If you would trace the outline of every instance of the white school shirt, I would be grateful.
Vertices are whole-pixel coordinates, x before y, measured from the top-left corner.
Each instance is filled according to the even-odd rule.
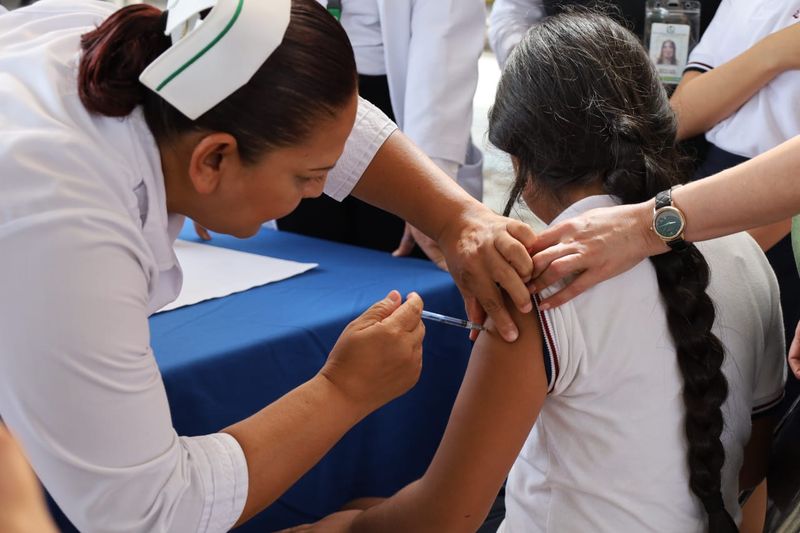
[[[488,36],[491,47],[495,54],[502,70],[510,54],[519,43],[530,28],[545,16],[545,8],[542,0],[495,0],[489,18]]]
[[[754,157],[777,146],[800,133],[800,108],[797,104],[800,99],[800,71],[792,70],[780,74],[756,93],[741,107],[706,133],[707,140],[725,151],[748,158]],[[765,37],[798,22],[800,18],[800,0],[723,0],[701,40],[691,53],[685,69],[705,72],[723,64],[743,53]]]
[[[78,100],[76,79],[80,35],[94,28],[115,9],[111,4],[86,0],[44,0],[29,7],[0,14],[0,295],[0,415],[20,440],[37,474],[71,521],[82,531],[213,532],[229,530],[241,514],[249,487],[245,456],[235,438],[225,433],[181,438],[173,428],[163,382],[149,343],[148,315],[178,295],[182,275],[171,246],[184,221],[182,217],[168,214],[159,152],[139,109],[124,120],[90,115]],[[326,192],[339,199],[347,195],[377,150],[396,127],[375,108],[361,101],[354,131],[326,186]]]
[[[683,381],[652,264],[648,259],[627,272],[598,285],[556,309],[540,313],[548,351],[549,396],[510,473],[506,490],[506,518],[499,530],[503,533],[566,532],[618,532],[704,533],[707,516],[688,486],[687,445],[683,426],[685,409],[682,397]],[[711,268],[709,291],[717,313],[713,330],[726,348],[723,369],[730,393],[723,407],[725,426],[722,437],[726,458],[722,474],[724,502],[735,520],[739,521],[738,477],[751,428],[751,416],[775,405],[782,397],[785,378],[784,339],[777,281],[763,253],[747,234],[740,234],[698,244]],[[594,208],[616,205],[611,196],[593,196],[577,202],[558,217],[553,224]]]

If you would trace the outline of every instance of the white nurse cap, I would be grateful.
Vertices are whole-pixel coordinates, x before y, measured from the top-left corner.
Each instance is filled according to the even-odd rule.
[[[189,118],[195,120],[248,82],[260,67],[281,43],[289,23],[292,0],[169,0],[165,35],[171,35],[173,44],[144,70],[139,78],[140,82],[159,95]],[[200,13],[208,8],[212,8],[207,16],[200,20]]]

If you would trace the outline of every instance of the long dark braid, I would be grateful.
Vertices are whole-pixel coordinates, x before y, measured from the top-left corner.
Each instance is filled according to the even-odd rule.
[[[500,81],[496,102],[490,114],[490,141],[514,158],[517,175],[506,210],[507,215],[522,193],[545,196],[560,203],[564,190],[601,182],[606,192],[626,203],[639,203],[681,181],[687,175],[676,145],[676,121],[660,81],[645,52],[634,35],[604,15],[583,10],[574,10],[548,19],[531,29],[512,55]],[[686,251],[666,253],[652,258],[684,382],[683,397],[686,408],[685,429],[687,438],[690,487],[707,512],[710,533],[731,533],[739,531],[723,503],[720,475],[726,456],[720,438],[724,423],[721,410],[729,389],[721,370],[725,348],[712,332],[716,311],[706,291],[709,281],[709,268],[701,252],[693,244]]]

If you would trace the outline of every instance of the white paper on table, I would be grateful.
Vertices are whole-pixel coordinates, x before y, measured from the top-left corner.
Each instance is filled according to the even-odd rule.
[[[319,265],[315,263],[302,263],[232,250],[209,245],[178,240],[174,244],[174,249],[183,271],[183,284],[181,292],[176,300],[161,308],[159,312],[166,311],[247,290],[251,288],[286,279],[301,274]]]

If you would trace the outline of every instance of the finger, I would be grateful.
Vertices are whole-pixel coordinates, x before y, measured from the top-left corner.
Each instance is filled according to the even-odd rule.
[[[363,322],[367,326],[383,320],[390,316],[400,307],[402,300],[400,293],[393,289],[385,298],[380,301],[375,303],[360,316],[359,320]]]
[[[566,235],[577,233],[573,221],[568,220],[557,224],[544,230],[536,235],[533,246],[529,247],[530,251],[535,254],[562,242]]]
[[[527,250],[531,250],[535,245],[538,239],[536,234],[529,225],[517,220],[510,220],[507,225],[507,230],[510,235],[520,243]]]
[[[412,235],[417,244],[431,261],[436,264],[438,268],[447,271],[447,267],[445,257],[441,249],[436,241],[428,237],[424,234],[412,228]]]
[[[539,304],[540,310],[546,310],[560,306],[576,297],[599,282],[602,278],[596,278],[587,272],[576,276],[570,283],[557,292],[542,300]]]
[[[564,257],[578,254],[574,243],[558,243],[548,248],[533,255],[532,258],[533,266],[532,279],[539,277],[553,262]]]
[[[533,306],[530,297],[530,293],[526,285],[513,268],[499,257],[492,259],[493,265],[491,269],[492,277],[509,295],[517,308],[523,313],[527,313],[531,311]]]
[[[564,257],[552,262],[544,272],[533,280],[532,282],[536,291],[539,292],[577,273],[584,271],[581,267],[581,257],[576,254]]]
[[[530,280],[533,270],[533,262],[530,255],[521,242],[517,240],[509,234],[502,234],[495,241],[495,247],[498,252],[514,269],[525,284]]]
[[[400,242],[396,250],[392,252],[392,256],[406,256],[410,254],[413,250],[416,243],[410,230],[407,225]]]
[[[420,296],[416,293],[412,292],[407,297],[406,301],[401,305],[389,316],[382,320],[382,323],[397,326],[401,331],[412,332],[416,328],[421,321],[421,313],[424,304]]]
[[[498,287],[493,284],[489,284],[484,287],[482,291],[477,293],[476,297],[486,313],[494,320],[496,327],[503,339],[509,342],[514,342],[519,336],[518,330],[505,307],[501,293]]]
[[[433,251],[426,253],[430,260],[440,269],[447,272],[448,270],[445,257],[438,248]]]
[[[486,319],[486,315],[485,311],[474,296],[464,296],[465,309],[467,314],[468,320],[477,324],[483,324]],[[470,341],[475,341],[479,332],[478,330],[470,330],[469,337]]]
[[[416,328],[411,332],[412,341],[414,349],[421,348],[423,343],[426,330],[424,323],[420,320],[420,321]]]
[[[196,222],[194,222],[194,228],[197,234],[201,239],[206,241],[211,240],[211,237],[207,229],[202,226]]]

